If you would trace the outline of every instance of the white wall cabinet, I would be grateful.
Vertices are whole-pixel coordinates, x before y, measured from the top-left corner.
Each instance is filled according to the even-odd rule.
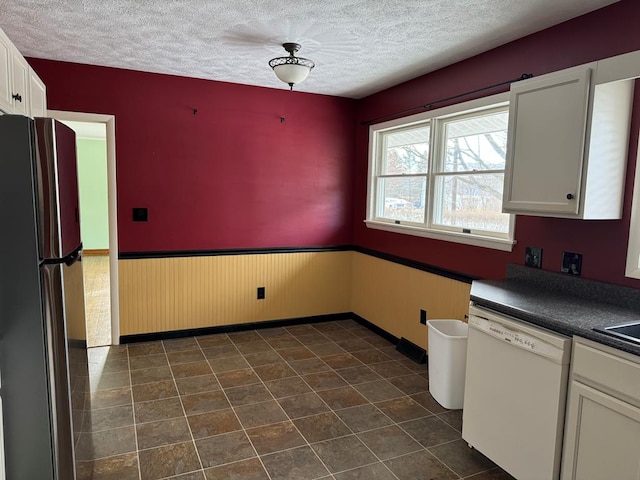
[[[621,480],[640,480],[640,358],[629,355],[583,339],[575,338],[572,372],[567,409],[561,479],[566,480],[598,480],[606,478]]]
[[[511,84],[509,130],[503,202],[503,211],[510,213],[585,219],[617,219],[621,217],[633,90],[633,81],[627,78],[616,81],[601,72],[633,60],[621,57],[617,63],[608,58],[606,63],[596,62]]]
[[[0,29],[0,112],[30,116],[46,116],[46,88],[44,84],[6,35]]]

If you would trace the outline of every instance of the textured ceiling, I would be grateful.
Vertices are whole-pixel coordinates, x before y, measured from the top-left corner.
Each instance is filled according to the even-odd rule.
[[[271,58],[287,54],[280,45],[287,40],[302,43],[302,49],[297,55],[314,60],[317,65],[306,80],[294,88],[299,91],[359,98],[612,3],[618,0],[297,0],[66,0],[0,0],[0,26],[25,56],[131,69],[278,88],[289,88],[277,79],[267,64]]]

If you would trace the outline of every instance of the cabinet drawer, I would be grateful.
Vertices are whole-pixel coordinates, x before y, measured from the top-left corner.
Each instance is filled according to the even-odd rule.
[[[586,384],[595,384],[613,393],[621,394],[636,404],[640,402],[640,364],[631,361],[604,350],[594,348],[574,341],[573,364],[573,378],[579,377],[580,381]]]

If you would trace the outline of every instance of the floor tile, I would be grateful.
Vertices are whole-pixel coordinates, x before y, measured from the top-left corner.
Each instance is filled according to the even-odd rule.
[[[450,411],[439,414],[438,413],[438,417],[454,428],[460,432],[462,432],[462,424],[463,410],[450,410]]]
[[[338,331],[324,332],[324,335],[328,338],[336,342],[339,341],[351,340],[352,339],[357,339],[357,336],[353,333],[345,329]]]
[[[206,480],[270,480],[260,461],[256,458],[250,459],[211,468],[205,470]]]
[[[145,449],[189,441],[192,439],[188,424],[184,417],[173,418],[173,419],[136,425],[137,440],[139,449]]]
[[[128,370],[123,372],[103,373],[98,376],[95,375],[90,378],[89,382],[90,390],[93,391],[105,390],[122,387],[128,387],[130,384],[130,378]]]
[[[309,443],[313,443],[352,434],[352,432],[332,411],[315,415],[297,419],[293,421],[296,426]]]
[[[357,435],[360,440],[381,460],[385,460],[413,452],[422,450],[422,446],[414,440],[401,429],[395,425],[391,425],[377,429],[364,432]]]
[[[101,390],[96,392],[92,392],[90,396],[89,408],[94,409],[98,409],[118,406],[132,403],[131,394],[131,387],[121,387],[107,390]]]
[[[388,356],[393,360],[397,361],[404,366],[410,370],[414,372],[422,372],[426,371],[426,364],[419,364],[412,359],[410,359],[405,355],[399,351],[398,351],[396,346],[391,344],[386,344],[389,346],[377,346],[377,348]]]
[[[288,417],[280,406],[275,400],[252,404],[243,406],[235,407],[235,412],[244,428],[246,429],[283,421],[288,420]]]
[[[194,337],[184,337],[186,338],[181,338],[162,340],[164,348],[167,353],[180,351],[191,350],[196,350],[200,348]]]
[[[356,433],[391,425],[393,422],[383,414],[374,406],[370,404],[363,405],[337,411],[336,413],[344,422],[348,426]]]
[[[226,345],[232,345],[232,342],[226,334],[213,334],[215,335],[197,336],[196,340],[202,349]]]
[[[339,473],[334,476],[336,480],[398,480],[383,463],[378,462],[376,463]],[[421,480],[420,477],[416,477],[416,480]]]
[[[371,349],[369,350],[365,350],[353,352],[352,355],[356,358],[362,362],[366,364],[370,364],[379,363],[391,360],[391,358],[379,350],[375,349]]]
[[[233,343],[229,341],[229,343],[227,344],[208,347],[202,349],[204,356],[209,360],[215,360],[223,358],[234,357],[240,356],[241,354]]]
[[[131,370],[145,369],[155,367],[168,366],[167,356],[163,353],[161,354],[157,354],[137,356],[131,357],[129,361]]]
[[[330,472],[334,473],[366,465],[376,461],[375,457],[363,443],[354,435],[329,440],[311,445],[312,448],[327,467]]]
[[[181,397],[185,412],[188,416],[230,408],[229,403],[223,391],[218,390],[183,396]]]
[[[277,400],[289,417],[293,419],[307,416],[329,411],[329,407],[325,403],[316,393],[309,393],[301,395]]]
[[[443,407],[433,398],[431,394],[427,391],[428,392],[422,392],[415,394],[411,395],[412,399],[428,410],[433,413],[442,413],[447,411],[447,409]]]
[[[298,348],[303,346],[295,337],[291,336],[292,337],[285,337],[279,338],[267,339],[267,342],[276,350],[289,349],[294,348]]]
[[[91,460],[113,456],[136,451],[135,434],[133,425],[119,428],[91,433],[82,433],[77,444],[76,453],[76,460],[81,461]]]
[[[250,366],[242,356],[231,356],[233,357],[228,357],[209,360],[209,363],[214,373],[218,374],[220,373],[249,368]]]
[[[218,381],[223,388],[229,388],[250,385],[262,382],[252,370],[247,368],[247,369],[229,371],[217,374]]]
[[[328,340],[324,341],[328,343],[322,343],[307,345],[307,348],[315,354],[320,357],[340,354],[344,354],[345,350],[335,343]]]
[[[413,372],[425,375],[428,375],[428,367],[426,363],[419,364],[412,360],[407,358],[399,359],[398,358],[398,362],[407,368],[413,371]]]
[[[339,354],[319,357],[332,368],[337,370],[340,369],[358,366],[360,366],[364,364],[359,360],[349,353]]]
[[[134,402],[142,402],[173,397],[178,395],[178,391],[177,391],[173,380],[167,380],[159,382],[147,383],[139,385],[134,385],[132,388]]]
[[[297,337],[303,335],[313,334],[318,331],[310,325],[305,324],[303,325],[298,325],[289,327],[285,327],[285,329],[288,333]]]
[[[390,347],[395,349],[395,345],[394,345],[383,337],[373,334],[375,335],[369,335],[364,338],[368,343],[375,347]]]
[[[304,375],[303,378],[306,383],[308,383],[311,388],[316,391],[324,390],[347,386],[347,383],[336,373],[332,371],[325,372],[321,372],[312,374]]]
[[[183,443],[143,450],[139,451],[139,456],[141,480],[156,480],[178,475],[199,470],[201,466],[192,441]]]
[[[330,321],[328,322],[320,322],[311,324],[313,328],[314,328],[321,332],[330,332],[344,330],[344,328],[338,322],[334,321]]]
[[[199,376],[211,374],[212,372],[210,365],[205,361],[201,361],[203,362],[198,362],[174,365],[170,367],[173,374],[176,379],[188,377],[193,376]]]
[[[136,385],[155,382],[166,380],[174,380],[170,369],[167,365],[166,367],[157,367],[138,370],[131,371],[131,381],[132,385]]]
[[[245,386],[225,389],[225,393],[233,406],[240,406],[272,400],[272,396],[263,384],[256,384]]]
[[[243,431],[237,431],[197,440],[196,441],[196,446],[204,468],[212,467],[250,458],[256,456],[253,448],[249,440]]]
[[[495,467],[495,464],[475,449],[470,448],[464,440],[459,439],[455,441],[437,446],[429,449],[431,453],[450,468],[457,474],[463,477],[491,469]]]
[[[136,453],[128,453],[107,458],[84,462],[78,462],[77,467],[77,480],[139,480],[138,463],[138,457]]]
[[[142,423],[159,421],[184,416],[184,412],[179,398],[177,397],[136,403],[135,408],[135,419],[136,423]]]
[[[133,405],[123,405],[109,408],[85,411],[84,421],[82,423],[82,432],[93,432],[127,426],[133,425]]]
[[[324,474],[329,473],[322,463],[310,447],[304,446],[301,447],[272,454],[262,457],[262,461],[272,480],[302,480],[319,478]]]
[[[201,470],[193,472],[184,474],[172,477],[171,478],[170,480],[206,480],[204,473],[205,472]]]
[[[267,388],[276,399],[292,396],[300,395],[302,394],[311,392],[311,389],[304,380],[298,377],[289,378],[269,381],[264,383]]]
[[[91,375],[96,374],[102,374],[126,371],[129,369],[129,363],[128,358],[110,358],[103,361],[95,362],[89,362],[88,366],[89,368],[89,372]]]
[[[296,376],[296,372],[287,364],[277,364],[273,365],[269,365],[257,367],[254,368],[255,373],[259,376],[262,381],[266,381],[289,377]]]
[[[284,422],[248,429],[246,433],[253,444],[258,454],[263,455],[304,445],[305,441],[291,421]]]
[[[315,330],[315,333],[300,335],[296,336],[296,339],[302,344],[309,347],[315,345],[327,343],[331,342],[329,339],[319,332]]]
[[[283,327],[266,327],[268,328],[259,329],[258,332],[262,338],[266,339],[271,338],[287,338],[292,335]]]
[[[473,475],[466,477],[465,476],[466,480],[515,480],[515,478],[504,471],[497,467],[490,470]]]
[[[203,438],[239,430],[242,428],[233,410],[231,409],[225,409],[212,412],[189,416],[187,419],[194,439]]]
[[[311,358],[302,360],[294,361],[288,361],[289,365],[300,375],[323,372],[331,370],[331,368],[319,358]]]
[[[338,374],[351,385],[354,385],[371,382],[380,380],[381,378],[378,374],[366,366],[362,365],[364,366],[352,367],[344,369],[338,371]]]
[[[371,349],[371,344],[360,338],[351,338],[353,339],[341,340],[336,341],[336,344],[346,351],[350,353],[363,350],[367,350]]]
[[[289,361],[301,360],[309,358],[315,358],[316,356],[314,353],[304,346],[300,346],[295,348],[283,349],[278,350],[279,355],[286,360]]]
[[[198,349],[199,350],[192,350],[173,352],[169,352],[167,355],[170,365],[176,365],[188,363],[198,362],[205,361],[205,357],[202,352]]]
[[[391,378],[399,376],[409,375],[413,372],[407,368],[396,361],[391,361],[387,362],[372,364],[368,366],[377,373],[384,378]]]
[[[251,330],[246,331],[234,332],[228,334],[229,339],[235,344],[251,342],[262,340],[262,338],[257,331]]]
[[[409,395],[415,394],[420,392],[424,392],[428,391],[428,381],[425,375],[414,374],[412,375],[392,378],[388,380],[388,381],[406,394]]]
[[[165,352],[164,348],[161,341],[156,342],[142,343],[136,343],[128,345],[128,354],[130,358],[137,356],[143,355],[158,354],[164,354]]]
[[[325,390],[317,392],[320,397],[327,403],[329,407],[335,410],[346,408],[368,403],[366,399],[361,395],[352,387],[345,387],[331,390]]]
[[[268,351],[251,354],[244,354],[245,359],[252,367],[256,367],[266,365],[281,363],[285,363],[285,360],[277,353],[274,350]]]
[[[405,396],[404,392],[400,390],[386,380],[380,380],[377,381],[353,386],[370,402],[377,402]]]
[[[425,450],[394,458],[383,462],[400,480],[453,480],[458,477],[435,457]]]
[[[426,448],[452,441],[456,439],[460,438],[460,433],[444,422],[435,416],[430,416],[402,423],[399,426]]]
[[[253,354],[261,352],[273,352],[273,348],[264,340],[260,339],[258,340],[249,342],[237,343],[236,348],[243,354]]]
[[[181,395],[186,395],[205,392],[208,391],[213,391],[220,390],[221,387],[214,375],[204,375],[202,376],[195,376],[176,379],[176,383],[178,390]]]
[[[408,396],[404,396],[402,397],[377,403],[375,404],[378,408],[395,422],[403,422],[423,417],[432,415],[432,413],[424,408]]]

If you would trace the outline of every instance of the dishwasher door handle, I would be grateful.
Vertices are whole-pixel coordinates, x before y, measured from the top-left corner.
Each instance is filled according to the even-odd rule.
[[[549,359],[557,363],[562,363],[564,355],[563,350],[540,339],[526,333],[520,332],[502,324],[502,323],[472,314],[469,318],[469,327],[478,330],[495,338],[532,353]]]

